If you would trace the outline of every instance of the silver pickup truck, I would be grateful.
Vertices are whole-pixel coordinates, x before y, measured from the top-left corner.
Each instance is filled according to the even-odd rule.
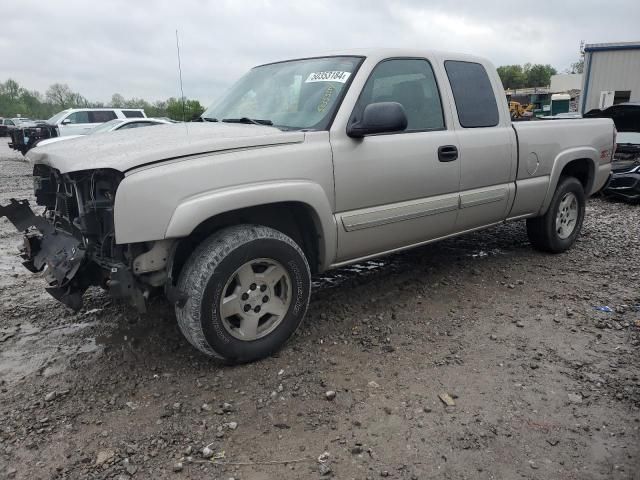
[[[489,61],[474,56],[416,50],[374,49],[272,63],[253,68],[202,116],[202,123],[168,125],[71,140],[31,150],[27,157],[34,165],[35,199],[45,212],[34,214],[26,200],[13,200],[0,210],[25,236],[23,255],[25,267],[44,274],[53,297],[78,310],[84,291],[99,285],[143,310],[150,292],[161,290],[175,307],[178,323],[186,338],[203,353],[235,363],[256,360],[280,348],[299,326],[309,305],[311,274],[513,220],[525,219],[532,246],[554,254],[570,248],[581,230],[587,197],[601,188],[609,174],[616,133],[610,118],[512,124],[500,79]]]

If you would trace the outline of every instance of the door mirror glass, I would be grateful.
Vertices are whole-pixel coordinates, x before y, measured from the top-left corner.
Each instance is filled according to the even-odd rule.
[[[359,138],[372,134],[389,133],[404,131],[407,127],[408,122],[406,113],[404,108],[399,102],[379,102],[367,104],[363,112],[361,121],[352,123],[347,130],[348,137]]]

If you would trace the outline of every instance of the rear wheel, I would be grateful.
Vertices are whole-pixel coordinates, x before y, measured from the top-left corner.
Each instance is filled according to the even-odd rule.
[[[567,250],[573,245],[581,230],[584,218],[586,201],[583,187],[579,180],[573,177],[562,177],[558,185],[548,210],[543,216],[527,220],[527,231],[530,242],[537,249],[553,253],[559,253]]]
[[[243,363],[263,358],[280,348],[295,331],[305,315],[309,300],[311,282],[309,267],[304,253],[292,239],[280,232],[263,226],[243,225],[222,230],[207,238],[193,253],[184,266],[178,281],[178,288],[188,296],[187,302],[176,308],[176,314],[181,330],[189,342],[204,353],[234,363]]]

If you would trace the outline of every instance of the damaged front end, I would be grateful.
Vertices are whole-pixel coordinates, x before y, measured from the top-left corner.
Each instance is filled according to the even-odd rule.
[[[584,118],[611,118],[615,124],[616,132],[616,147],[611,165],[611,175],[602,190],[603,194],[609,196],[629,201],[636,202],[640,201],[640,102],[626,102],[611,106],[604,110],[593,110],[584,114]]]
[[[166,241],[154,242],[158,245],[137,244],[117,245],[115,241],[114,214],[114,202],[116,190],[123,176],[119,171],[105,169],[84,171],[62,174],[47,165],[37,164],[34,168],[34,190],[37,204],[44,207],[44,212],[39,216],[30,208],[28,200],[11,200],[8,206],[0,206],[0,217],[6,216],[19,231],[25,232],[21,254],[24,266],[32,272],[42,272],[48,284],[47,291],[54,297],[74,310],[81,309],[83,293],[91,286],[100,286],[109,290],[112,296],[125,298],[141,311],[145,310],[146,301],[151,287],[162,285],[167,277],[161,267],[166,265],[170,243]],[[153,268],[144,268],[144,258],[152,257]]]
[[[640,145],[619,145],[615,153],[611,174],[607,183],[603,189],[603,194],[634,202],[640,201]]]
[[[10,138],[9,147],[20,152],[24,155],[40,141],[40,140],[58,137],[59,133],[56,126],[43,123],[38,123],[34,125],[13,128],[8,131]]]

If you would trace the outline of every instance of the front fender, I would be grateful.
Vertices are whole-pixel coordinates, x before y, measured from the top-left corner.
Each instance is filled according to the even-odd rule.
[[[276,202],[299,202],[309,205],[317,217],[315,221],[326,246],[326,258],[332,262],[336,247],[336,228],[333,216],[333,173],[331,151],[327,132],[308,132],[303,143],[269,146],[203,154],[187,158],[182,158],[140,168],[127,173],[117,188],[114,209],[116,243],[123,244],[153,241],[165,238],[177,238],[189,235],[197,225],[219,213]]]
[[[548,209],[558,184],[562,170],[572,161],[577,160],[586,160],[589,165],[589,179],[585,194],[588,196],[593,193],[592,191],[596,174],[598,167],[599,152],[593,147],[578,147],[565,150],[559,153],[554,160],[547,191],[542,205],[538,215],[544,215]]]
[[[185,237],[191,234],[195,228],[207,219],[226,212],[243,208],[283,202],[297,202],[306,204],[314,213],[314,221],[319,229],[321,239],[320,246],[320,255],[322,259],[322,267],[325,268],[335,260],[337,241],[337,229],[334,216],[328,199],[322,187],[318,184],[310,181],[300,180],[290,180],[288,181],[257,183],[231,187],[200,194],[186,199],[178,205],[172,215],[164,235],[165,238],[174,238]]]

